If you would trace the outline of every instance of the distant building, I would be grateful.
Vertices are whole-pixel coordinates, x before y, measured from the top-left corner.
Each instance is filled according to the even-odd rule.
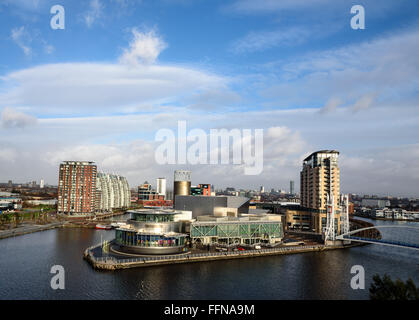
[[[44,179],[41,179],[40,182],[40,188],[43,189],[44,187]]]
[[[296,194],[294,192],[294,182],[292,179],[290,182],[290,194],[292,195]]]
[[[167,190],[166,193],[166,200],[173,200],[173,191],[171,190]]]
[[[390,206],[390,202],[389,200],[379,199],[368,199],[364,198],[363,200],[362,198],[361,204],[363,207],[376,208],[384,208]]]
[[[12,188],[13,186],[12,180],[9,180],[8,183],[8,188]]]
[[[36,206],[41,205],[48,205],[52,206],[57,204],[57,200],[55,199],[51,199],[47,200],[26,200],[25,203]]]
[[[199,186],[197,186],[191,187],[191,195],[196,195],[211,196],[211,185],[209,184],[199,184]]]
[[[19,194],[16,194],[8,192],[0,192],[0,213],[4,211],[8,211],[21,210],[22,208],[22,200]]]
[[[96,193],[97,171],[97,166],[92,161],[66,161],[61,163],[59,169],[58,194],[58,200],[57,209],[58,213],[70,215],[91,215],[95,214],[96,204]]]
[[[264,186],[260,186],[260,193],[264,193],[265,191]]]
[[[145,181],[143,184],[138,187],[138,199],[139,201],[144,200],[158,200],[160,197],[159,193],[156,190],[152,189],[152,185]]]
[[[164,178],[158,178],[157,181],[157,193],[162,196],[166,197],[166,179]]]

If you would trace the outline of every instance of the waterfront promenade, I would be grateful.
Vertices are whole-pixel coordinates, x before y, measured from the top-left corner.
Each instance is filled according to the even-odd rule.
[[[97,223],[105,221],[113,218],[127,213],[121,211],[119,212],[97,215],[95,221],[89,217],[68,217],[62,216],[60,220],[54,219],[48,223],[43,224],[39,224],[31,222],[25,222],[21,223],[18,227],[13,227],[9,229],[0,230],[0,239],[8,238],[46,230],[63,227],[70,228],[87,228],[94,229]]]
[[[210,261],[231,259],[260,257],[262,256],[283,255],[330,250],[347,248],[361,245],[355,243],[353,244],[329,247],[322,244],[313,245],[293,246],[250,250],[231,252],[218,252],[190,253],[162,256],[143,256],[132,258],[120,258],[113,256],[101,256],[102,249],[100,244],[86,249],[83,256],[90,263],[94,269],[101,270],[113,270],[164,265],[172,264],[187,263]]]
[[[1,230],[0,233],[0,239],[1,239],[23,235],[36,232],[58,228],[63,226],[64,222],[53,222],[55,223],[50,223],[42,225],[34,224],[33,225],[29,224],[20,226],[16,228],[5,230]]]

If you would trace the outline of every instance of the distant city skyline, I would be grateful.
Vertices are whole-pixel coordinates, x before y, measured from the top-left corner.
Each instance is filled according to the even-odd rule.
[[[299,176],[302,160],[314,151],[325,149],[340,150],[341,192],[348,193],[418,197],[419,173],[419,57],[419,3],[412,1],[362,1],[366,17],[366,30],[353,30],[350,25],[352,3],[338,0],[300,1],[241,0],[221,1],[158,0],[154,1],[59,1],[66,10],[64,31],[50,28],[50,9],[57,1],[4,1],[0,5],[0,176],[3,181],[30,181],[44,179],[46,184],[58,184],[57,167],[64,160],[92,160],[107,172],[115,172],[127,178],[131,187],[164,176],[169,187],[175,169],[192,170],[192,183],[211,183],[219,187],[257,188],[261,186],[288,190],[290,180],[295,180],[295,191],[299,192]],[[189,129],[199,128],[207,132],[212,128],[264,129],[264,169],[259,176],[245,176],[241,165],[159,165],[155,159],[155,133],[164,127],[176,131],[177,121],[186,121]]]

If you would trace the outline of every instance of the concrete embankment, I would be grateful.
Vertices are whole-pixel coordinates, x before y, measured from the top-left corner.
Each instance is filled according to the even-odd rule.
[[[0,231],[0,239],[4,239],[5,238],[18,236],[36,232],[48,230],[61,227],[63,226],[63,222],[56,222],[58,223],[53,223],[42,225],[28,225],[8,230],[4,230]]]
[[[244,258],[251,258],[264,256],[279,255],[304,253],[328,250],[348,248],[348,247],[357,246],[357,244],[343,246],[327,247],[323,245],[319,245],[292,247],[284,247],[272,249],[252,250],[237,252],[233,252],[225,253],[221,252],[213,253],[191,254],[186,254],[175,256],[163,256],[143,258],[123,259],[117,259],[113,257],[95,257],[92,251],[93,247],[85,250],[84,254],[84,258],[92,265],[94,269],[101,270],[113,270],[163,265],[185,263],[200,262]]]

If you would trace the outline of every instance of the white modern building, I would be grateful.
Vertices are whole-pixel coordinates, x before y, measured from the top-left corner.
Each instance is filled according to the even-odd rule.
[[[118,175],[103,173],[98,173],[96,186],[97,188],[96,207],[98,212],[108,212],[112,210],[112,209],[127,208],[130,206],[130,191],[128,182],[126,178]]]
[[[157,178],[157,192],[159,195],[163,195],[166,199],[166,179],[164,178]]]

